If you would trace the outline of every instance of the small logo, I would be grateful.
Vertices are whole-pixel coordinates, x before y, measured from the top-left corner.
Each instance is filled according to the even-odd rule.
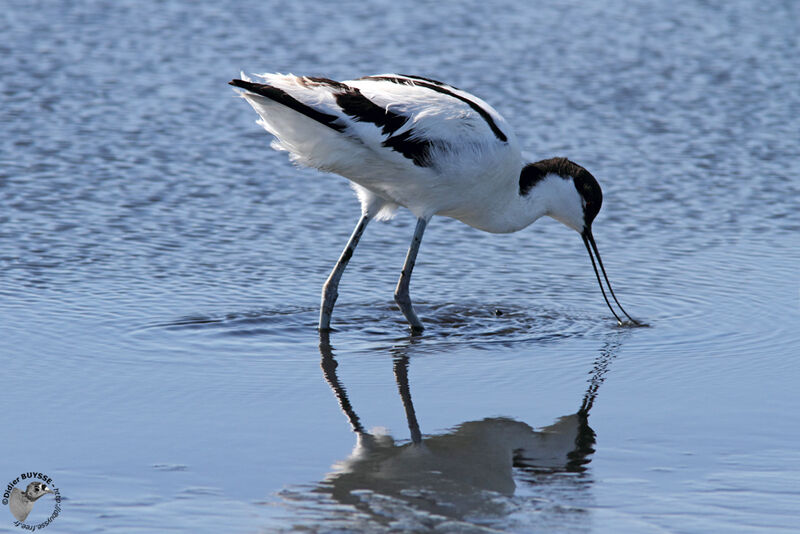
[[[33,531],[46,527],[58,516],[61,510],[61,496],[58,488],[54,486],[51,478],[43,473],[33,472],[21,473],[17,478],[8,483],[3,493],[2,504],[8,506],[15,520],[14,525],[26,530]],[[46,498],[36,507],[37,511],[31,515],[34,505],[41,499],[49,494],[53,495],[54,499]],[[50,508],[47,501],[53,502],[54,507]]]

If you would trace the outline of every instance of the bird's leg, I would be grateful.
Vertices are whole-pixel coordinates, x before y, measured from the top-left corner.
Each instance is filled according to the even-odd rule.
[[[406,318],[410,324],[412,331],[422,331],[424,327],[414,311],[412,305],[409,293],[410,278],[413,270],[423,234],[427,224],[427,220],[423,218],[418,218],[415,230],[414,235],[407,254],[401,275],[395,291],[395,300]]]
[[[370,219],[369,214],[362,214],[346,246],[340,256],[334,268],[331,272],[323,287],[322,292],[319,326],[319,331],[325,331],[330,330],[330,321],[333,308],[338,296],[338,286],[342,275]]]

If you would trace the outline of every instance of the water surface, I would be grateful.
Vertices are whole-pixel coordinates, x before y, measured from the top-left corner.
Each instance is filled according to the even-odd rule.
[[[791,2],[562,2],[549,6],[513,2],[399,3],[170,2],[10,3],[0,18],[0,342],[3,441],[0,479],[28,471],[48,472],[64,496],[58,531],[307,532],[793,532],[797,525],[800,472],[798,400],[798,229],[800,98],[796,89],[798,4]],[[615,289],[627,310],[650,328],[618,328],[604,304],[579,237],[551,219],[512,235],[487,235],[450,219],[435,218],[425,233],[411,294],[427,330],[411,337],[391,297],[415,222],[409,213],[369,228],[342,281],[328,341],[316,333],[320,288],[357,220],[358,204],[344,179],[290,166],[225,83],[241,70],[304,73],[342,79],[396,70],[441,79],[485,98],[508,118],[531,160],[563,154],[587,167],[603,185],[605,203],[593,229]],[[0,510],[0,532],[15,532],[10,513]]]

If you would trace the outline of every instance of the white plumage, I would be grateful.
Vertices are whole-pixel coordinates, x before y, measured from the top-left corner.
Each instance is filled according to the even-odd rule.
[[[410,277],[424,229],[433,215],[449,216],[484,231],[499,233],[518,231],[546,214],[581,233],[593,263],[592,248],[600,259],[591,232],[591,224],[602,203],[602,191],[593,176],[585,169],[561,157],[524,165],[515,135],[504,118],[486,102],[466,92],[432,79],[389,73],[340,82],[322,78],[277,74],[262,74],[258,84],[245,76],[230,83],[244,90],[241,94],[260,116],[259,124],[276,137],[271,146],[288,152],[292,161],[349,178],[361,202],[362,216],[323,290],[319,329],[328,330],[339,280],[369,220],[391,217],[399,205],[408,208],[419,220],[394,298],[414,330],[423,328],[413,309],[408,292]],[[595,268],[604,296],[605,291]]]
[[[430,218],[433,214],[454,215],[485,212],[485,206],[473,204],[498,190],[498,179],[504,179],[512,189],[523,163],[513,133],[507,143],[500,142],[483,119],[465,102],[425,87],[394,83],[378,79],[349,80],[341,83],[359,90],[362,95],[379,107],[409,119],[399,129],[389,134],[376,124],[347,115],[336,102],[334,95],[338,87],[322,83],[303,83],[304,78],[291,75],[263,74],[264,84],[284,91],[311,108],[334,116],[347,127],[344,135],[269,98],[250,92],[242,94],[261,116],[259,123],[276,137],[272,147],[289,152],[292,161],[347,177],[355,184],[363,209],[383,218],[391,215],[398,205],[406,207],[417,217]],[[413,130],[413,139],[436,140],[429,155],[436,165],[429,167],[416,165],[398,152],[382,145],[389,137],[401,136]],[[511,132],[503,117],[481,100],[471,97],[485,109],[504,132]],[[496,178],[487,180],[487,173],[495,174]]]

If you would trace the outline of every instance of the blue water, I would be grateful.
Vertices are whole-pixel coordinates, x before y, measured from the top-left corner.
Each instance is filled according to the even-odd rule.
[[[64,498],[52,532],[652,532],[795,532],[800,520],[800,422],[797,387],[800,376],[800,214],[800,100],[796,2],[556,2],[419,2],[201,2],[140,1],[8,2],[0,14],[0,377],[0,484],[30,470],[48,474]],[[579,237],[551,219],[512,235],[487,235],[451,219],[433,218],[426,232],[412,283],[412,297],[427,330],[412,337],[391,296],[415,223],[407,211],[388,223],[370,225],[343,279],[328,343],[316,331],[320,288],[359,216],[358,203],[343,178],[291,166],[226,83],[240,72],[281,71],[343,79],[391,71],[434,77],[479,95],[508,118],[531,160],[563,154],[587,167],[603,186],[604,204],[593,229],[617,294],[628,311],[650,327],[619,329],[604,304]],[[29,517],[44,521],[55,500],[45,495]],[[8,508],[1,507],[0,532],[18,532]],[[409,444],[416,426],[424,445]]]

